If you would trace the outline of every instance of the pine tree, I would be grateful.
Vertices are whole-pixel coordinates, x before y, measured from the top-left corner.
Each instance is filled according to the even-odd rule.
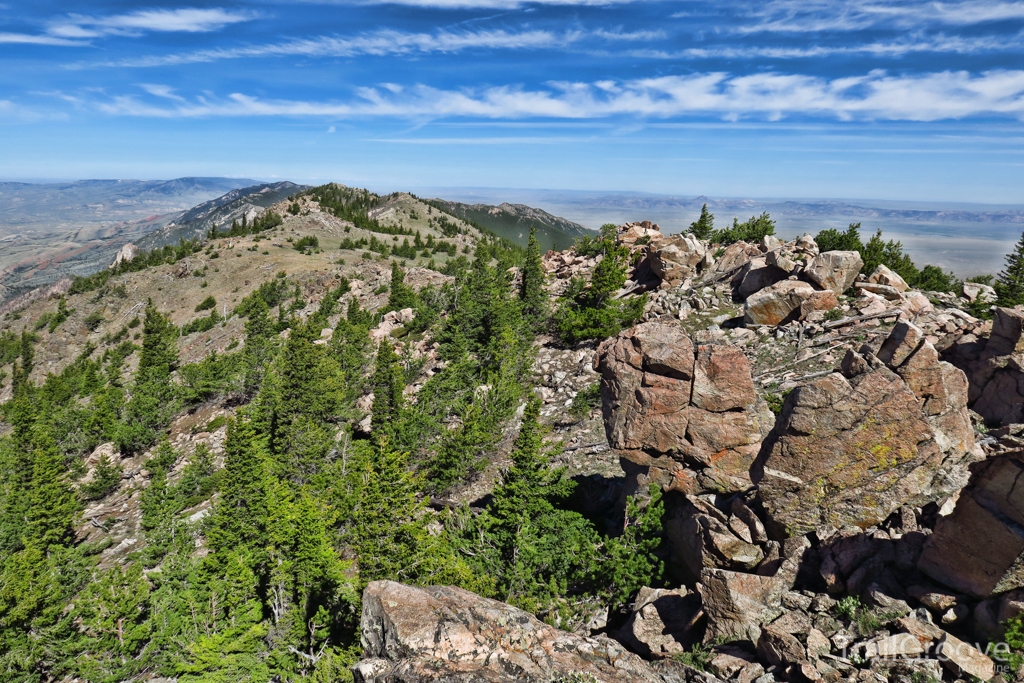
[[[693,234],[696,238],[703,240],[709,239],[714,229],[714,216],[708,212],[707,203],[703,204],[700,216],[697,221],[690,224],[689,228],[689,232]]]
[[[140,383],[153,381],[166,382],[178,365],[178,354],[176,340],[178,334],[177,329],[168,317],[160,313],[150,299],[145,310],[143,326],[143,342],[139,360],[139,368],[136,382]]]
[[[215,509],[208,536],[211,547],[217,550],[226,550],[258,543],[263,536],[268,517],[267,484],[267,455],[263,441],[251,421],[241,414],[229,427],[225,445],[225,466],[221,487],[221,497]]]
[[[415,308],[418,302],[416,293],[412,288],[405,283],[405,273],[397,262],[392,262],[391,277],[389,292],[389,298],[387,303],[382,312],[401,310],[407,308]]]
[[[521,273],[521,282],[519,294],[522,305],[522,316],[531,330],[538,331],[543,327],[548,315],[548,306],[547,295],[543,288],[544,282],[544,273],[536,227],[531,226],[527,250]]]
[[[245,345],[242,356],[243,375],[242,390],[245,396],[251,398],[256,395],[262,385],[267,367],[273,356],[275,331],[274,324],[269,317],[269,307],[263,297],[253,297],[253,301],[248,310],[249,314],[245,324]]]
[[[354,514],[355,525],[354,540],[358,558],[360,581],[363,585],[377,579],[409,580],[417,575],[420,556],[420,546],[426,534],[422,512],[427,502],[418,499],[419,481],[408,469],[408,459],[405,453],[391,449],[386,439],[381,439],[376,446],[374,455],[365,464],[360,499]]]
[[[165,428],[177,412],[179,404],[176,388],[171,380],[172,373],[178,366],[178,354],[176,340],[178,331],[168,317],[160,313],[151,301],[147,304],[143,326],[143,342],[138,367],[131,391],[131,397],[125,406],[123,420],[116,430],[115,439],[123,453],[134,454],[156,442],[159,432]]]
[[[400,419],[404,404],[403,392],[405,385],[402,370],[389,339],[384,339],[379,343],[373,380],[373,388],[374,398],[372,407],[371,430],[374,435],[386,436],[392,434]]]
[[[1005,257],[1006,266],[1004,271],[999,273],[995,286],[997,292],[999,306],[1014,306],[1024,303],[1024,233],[1019,242],[1015,245],[1014,250]]]
[[[627,497],[623,532],[621,536],[609,538],[605,545],[605,554],[601,562],[600,574],[605,585],[603,590],[608,596],[614,608],[626,605],[628,601],[641,587],[654,585],[661,580],[664,570],[664,563],[654,554],[662,540],[662,519],[664,512],[661,488],[656,484],[651,484],[645,501],[639,496]]]
[[[529,611],[536,612],[549,608],[557,601],[588,581],[594,567],[598,538],[591,524],[578,513],[558,508],[555,504],[569,495],[576,484],[565,477],[565,468],[552,468],[544,450],[542,431],[539,423],[540,401],[533,396],[527,405],[522,424],[511,454],[512,465],[503,473],[489,506],[470,528],[470,536],[479,539],[473,552],[481,572],[496,577],[499,598]]]
[[[73,538],[75,521],[79,506],[76,496],[65,480],[65,466],[60,452],[47,435],[40,435],[33,456],[32,478],[30,487],[26,534],[26,539],[48,552],[69,544]]]
[[[84,639],[78,644],[84,651],[77,661],[77,672],[88,680],[127,680],[149,667],[151,658],[145,654],[154,626],[150,619],[150,587],[139,564],[133,563],[124,568],[116,566],[98,575],[75,601],[72,614]]]

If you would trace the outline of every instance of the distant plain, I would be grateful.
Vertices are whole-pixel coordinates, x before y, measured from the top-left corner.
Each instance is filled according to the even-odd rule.
[[[699,216],[702,204],[706,202],[718,226],[729,224],[735,216],[741,221],[767,210],[776,222],[780,237],[790,238],[806,233],[813,235],[826,228],[845,229],[851,223],[861,222],[861,235],[865,240],[880,229],[884,238],[899,240],[918,264],[933,263],[964,277],[987,273],[997,274],[1002,267],[1004,255],[1012,249],[1024,230],[1024,205],[999,205],[848,199],[716,198],[688,195],[662,195],[641,193],[564,191],[524,189],[462,188],[422,188],[415,191],[466,202],[495,203],[504,201],[528,204],[594,229],[604,223],[649,220],[659,224],[665,232],[680,232]]]

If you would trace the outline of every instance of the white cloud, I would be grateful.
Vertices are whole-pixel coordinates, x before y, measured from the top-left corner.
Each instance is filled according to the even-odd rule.
[[[82,41],[45,35],[34,35],[28,34],[4,32],[0,34],[0,44],[30,44],[54,46],[78,46],[86,44]]]
[[[174,91],[170,86],[159,84],[139,84],[139,87],[153,96],[184,103],[187,101],[184,98],[174,93]]]
[[[72,14],[50,23],[46,32],[51,36],[73,39],[86,39],[109,35],[140,35],[146,32],[183,32],[196,33],[216,31],[228,25],[253,19],[255,15],[247,12],[237,12],[216,8],[205,9],[195,8],[161,9],[142,10],[131,13],[101,17]]]
[[[981,116],[1024,118],[1024,71],[989,71],[978,75],[951,71],[911,76],[892,76],[877,70],[862,76],[829,80],[814,76],[774,73],[734,76],[722,72],[593,83],[563,82],[532,90],[509,86],[480,89],[443,90],[424,85],[399,88],[358,88],[354,100],[329,102],[260,99],[237,92],[222,100],[206,96],[170,105],[125,95],[102,101],[92,100],[95,107],[109,114],[173,118],[231,116],[452,118],[463,117],[500,120],[532,118],[581,119],[628,117],[669,119],[711,115],[729,120],[752,118],[772,120],[795,116],[850,120],[892,120],[931,121]]]
[[[933,24],[970,25],[1002,20],[1024,19],[1024,2],[994,2],[990,0],[965,0],[961,2],[932,2],[888,3],[883,0],[770,0],[759,10],[751,14],[759,22],[737,29],[742,33],[769,31],[774,32],[824,32],[858,30],[871,27],[902,28]]]
[[[974,54],[984,52],[1019,50],[1022,46],[1022,33],[1007,37],[986,36],[968,37],[939,35],[921,38],[912,37],[893,41],[878,41],[869,43],[840,45],[810,45],[791,47],[739,46],[734,45],[691,48],[680,50],[639,49],[627,51],[629,56],[656,59],[701,59],[705,58],[738,59],[761,58],[784,59],[825,57],[862,54],[878,57],[900,57],[908,54],[929,52],[940,53]]]
[[[459,31],[444,30],[433,33],[410,33],[386,29],[351,37],[323,36],[262,45],[196,51],[178,54],[136,57],[100,64],[104,66],[131,67],[148,67],[210,62],[227,59],[291,56],[318,57],[351,57],[363,55],[377,56],[440,53],[454,53],[474,49],[492,49],[501,50],[562,48],[596,39],[608,41],[644,41],[663,36],[660,32],[652,31],[631,32],[568,30],[561,32],[542,30],[510,31],[502,30]]]
[[[513,9],[530,5],[561,6],[605,6],[615,4],[626,4],[638,0],[352,0],[352,4],[392,4],[440,9]]]

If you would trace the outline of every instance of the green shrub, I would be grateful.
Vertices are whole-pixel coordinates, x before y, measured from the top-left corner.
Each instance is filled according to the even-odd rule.
[[[752,216],[747,222],[739,223],[738,219],[734,218],[733,225],[729,228],[711,231],[709,238],[711,242],[726,245],[741,241],[753,243],[759,242],[766,236],[775,234],[775,224],[766,211],[759,216]]]
[[[578,392],[572,400],[569,410],[570,415],[577,420],[582,420],[588,415],[593,408],[600,406],[600,383],[595,383]]]
[[[309,235],[300,238],[293,244],[293,248],[298,251],[305,252],[317,249],[319,249],[319,241],[317,237],[313,235]]]
[[[861,608],[862,604],[859,597],[850,595],[840,599],[835,605],[834,610],[837,615],[849,619],[853,619],[859,609]]]
[[[216,302],[215,298],[211,295],[206,298],[200,303],[195,307],[194,312],[200,312],[213,309],[216,307]]]
[[[79,491],[85,500],[98,500],[108,495],[118,488],[122,474],[122,469],[119,463],[113,463],[108,456],[104,453],[97,464],[93,480],[83,485]]]
[[[83,321],[84,326],[91,332],[95,332],[104,321],[102,314],[97,310],[90,313]]]
[[[700,643],[696,643],[690,650],[676,654],[673,658],[683,664],[699,671],[707,671],[707,668],[714,654],[712,648]]]

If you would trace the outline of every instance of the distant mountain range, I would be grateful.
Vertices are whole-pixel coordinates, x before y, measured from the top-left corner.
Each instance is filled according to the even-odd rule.
[[[428,192],[450,198],[428,200],[442,210],[525,246],[531,226],[536,226],[542,249],[564,249],[602,224],[644,220],[655,221],[668,233],[683,231],[706,204],[720,226],[767,211],[777,223],[777,234],[788,237],[861,222],[864,238],[881,229],[887,239],[899,239],[918,264],[934,263],[964,276],[999,272],[1005,255],[1024,230],[1024,207],[855,200],[808,200],[693,197],[632,193],[455,188],[434,189]],[[251,219],[268,207],[307,187],[288,181],[265,183],[250,179],[187,177],[170,180],[92,180],[40,184],[0,181],[0,301],[68,275],[85,275],[107,266],[121,245],[131,241],[148,250],[186,238],[203,237],[214,224],[225,228],[244,215]]]
[[[605,192],[486,188],[419,188],[418,192],[444,194],[454,200],[475,203],[519,202],[538,207],[592,229],[609,222],[619,224],[631,221],[652,220],[668,233],[682,232],[698,217],[705,202],[719,227],[730,224],[734,217],[742,221],[766,210],[775,221],[777,233],[788,239],[805,233],[814,235],[826,228],[845,229],[850,223],[861,222],[861,234],[866,237],[881,229],[886,239],[900,240],[917,263],[939,265],[964,277],[984,273],[997,273],[1003,266],[1003,258],[1024,232],[1024,205],[1000,206],[967,203],[840,199],[721,198],[702,196],[664,195],[634,192]]]
[[[148,250],[168,244],[177,243],[180,239],[203,238],[215,224],[222,229],[229,228],[234,220],[241,220],[244,215],[250,220],[261,214],[262,210],[288,197],[309,187],[286,181],[274,183],[259,183],[246,187],[233,190],[219,197],[202,203],[175,217],[172,222],[140,239],[136,243],[144,249]]]
[[[450,214],[479,225],[522,246],[526,246],[531,226],[536,228],[542,249],[562,250],[571,246],[578,237],[597,233],[579,224],[549,213],[543,210],[522,204],[503,203],[497,206],[485,204],[467,204],[441,199],[431,200]]]
[[[150,181],[130,180],[86,180],[63,183],[36,184],[0,181],[0,239],[13,233],[62,232],[80,229],[87,225],[134,222],[184,210],[237,188],[254,185],[259,182],[251,179],[188,177],[169,180]]]
[[[133,180],[91,180],[42,184],[11,182],[0,182],[0,300],[52,282],[64,275],[86,275],[108,265],[122,245],[159,230],[192,207],[258,181],[246,179],[187,177],[170,180],[147,181]]]

